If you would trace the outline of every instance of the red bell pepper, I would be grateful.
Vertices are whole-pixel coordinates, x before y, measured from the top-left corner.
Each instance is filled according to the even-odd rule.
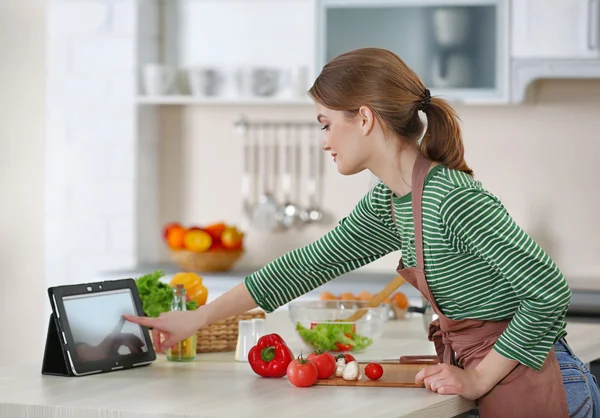
[[[250,349],[248,356],[249,363],[253,371],[260,376],[265,377],[281,377],[286,376],[288,366],[294,359],[294,355],[283,339],[277,334],[269,334],[261,337],[255,346]]]

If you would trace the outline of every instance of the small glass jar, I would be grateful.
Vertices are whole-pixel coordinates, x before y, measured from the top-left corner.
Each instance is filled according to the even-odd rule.
[[[169,361],[185,362],[196,360],[196,334],[194,333],[193,335],[177,343],[171,348],[167,349],[166,356]],[[174,293],[173,299],[171,305],[171,311],[187,311],[186,298],[186,290],[182,284],[177,284],[173,291]]]

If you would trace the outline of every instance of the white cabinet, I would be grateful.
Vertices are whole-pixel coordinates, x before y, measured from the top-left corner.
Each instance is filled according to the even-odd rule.
[[[468,103],[520,103],[529,84],[540,78],[600,78],[600,0],[167,0],[136,0],[147,8],[153,5],[161,19],[140,18],[144,31],[139,47],[140,63],[159,61],[177,69],[180,75],[174,92],[157,96],[143,95],[137,99],[143,104],[311,104],[305,94],[324,64],[341,53],[361,47],[381,47],[395,52],[419,75],[434,94],[455,102]],[[192,86],[208,84],[204,73],[194,67],[216,68],[225,81],[219,95],[211,97],[193,92]],[[275,94],[249,94],[247,86],[264,82],[278,86]]]
[[[511,9],[511,57],[510,80],[510,103],[520,103],[524,101],[528,87],[537,80],[567,78],[600,79],[600,0],[512,0]]]
[[[320,67],[342,52],[364,47],[376,47],[388,49],[400,56],[423,80],[432,93],[453,101],[469,103],[481,102],[496,103],[507,101],[509,54],[509,0],[318,0],[318,54]]]
[[[160,17],[155,24],[158,35],[140,42],[140,53],[142,64],[158,61],[177,71],[178,77],[175,84],[168,91],[157,94],[143,90],[138,102],[146,104],[191,104],[195,103],[218,104],[286,102],[305,102],[310,79],[315,73],[315,20],[314,0],[137,0],[147,5],[152,4]],[[160,41],[158,48],[156,38]]]
[[[175,32],[171,51],[178,54],[177,60],[182,67],[211,64],[226,65],[274,65],[303,64],[313,59],[313,48],[314,32],[311,2],[307,0],[284,0],[280,1],[266,0],[198,0],[194,1],[166,1],[172,20],[166,24]]]
[[[512,57],[529,59],[536,58],[569,59],[577,59],[600,58],[600,0],[513,0],[511,10],[511,24],[512,32],[511,43]]]

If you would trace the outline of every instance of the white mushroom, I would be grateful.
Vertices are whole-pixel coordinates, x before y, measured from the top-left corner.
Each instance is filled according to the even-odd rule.
[[[355,361],[351,361],[344,368],[342,376],[344,380],[359,380],[361,376],[361,374],[359,366],[357,362]]]
[[[342,377],[346,364],[345,359],[342,357],[336,361],[335,376],[338,377]]]

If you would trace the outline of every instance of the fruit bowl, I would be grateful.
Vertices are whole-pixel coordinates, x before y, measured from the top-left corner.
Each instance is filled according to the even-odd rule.
[[[233,266],[243,254],[243,250],[220,251],[198,252],[183,250],[171,250],[171,259],[179,268],[185,271],[198,272],[213,272],[226,271],[230,270]]]
[[[298,334],[304,343],[312,349],[319,349],[332,352],[359,352],[363,351],[378,341],[382,336],[388,317],[389,307],[386,303],[375,307],[368,307],[368,302],[359,300],[319,300],[317,301],[295,301],[289,303],[289,316]],[[365,315],[357,321],[345,322],[344,320],[358,311],[366,311]]]
[[[244,235],[237,227],[222,222],[218,222],[202,226],[190,226],[186,227],[174,221],[163,228],[163,238],[170,251],[171,259],[181,270],[193,272],[220,272],[230,270],[243,254],[243,243]]]

